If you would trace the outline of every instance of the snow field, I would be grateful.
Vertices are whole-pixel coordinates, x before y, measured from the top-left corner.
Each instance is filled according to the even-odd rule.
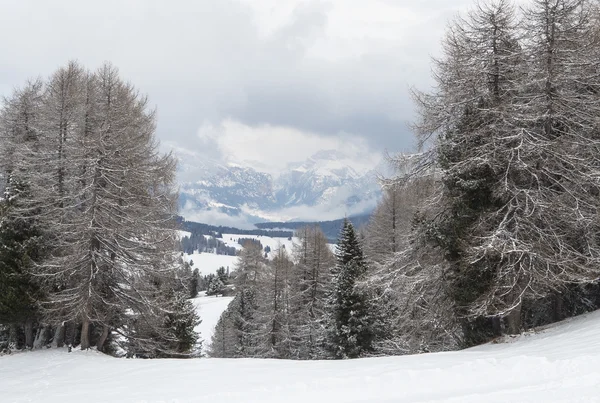
[[[181,239],[187,236],[188,237],[192,236],[191,235],[191,233],[187,231],[179,230],[177,230],[179,238]]]
[[[193,261],[192,270],[198,268],[201,275],[214,274],[221,267],[229,268],[232,272],[238,260],[238,256],[219,255],[212,253],[195,253],[193,254],[185,254],[184,256],[187,261]]]
[[[215,272],[220,267],[228,267],[232,272],[237,262],[237,256],[219,255],[212,253],[203,253],[185,254],[184,257],[189,262],[190,260],[194,262],[192,269],[198,268],[201,275],[207,275]],[[282,238],[250,235],[230,234],[223,234],[222,240],[227,246],[236,248],[239,252],[244,247],[237,243],[238,239],[243,238],[255,239],[261,242],[264,247],[269,246],[272,251],[268,254],[268,258],[273,258],[275,252],[279,247],[279,245],[284,245],[287,252],[291,255],[293,248],[293,243],[299,241],[295,237],[291,241],[286,238]]]
[[[42,350],[0,357],[0,402],[125,402],[312,403],[435,403],[440,402],[469,403],[542,402],[555,403],[600,402],[600,311],[570,320],[538,334],[521,336],[511,343],[492,344],[457,352],[339,361],[298,361],[212,359],[168,360],[116,359],[92,351],[67,353],[64,349]]]

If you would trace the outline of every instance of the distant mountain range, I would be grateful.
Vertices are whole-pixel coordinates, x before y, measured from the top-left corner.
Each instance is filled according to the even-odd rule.
[[[383,166],[368,166],[363,162],[350,158],[335,150],[325,150],[315,154],[303,162],[291,164],[276,177],[251,167],[237,164],[225,164],[204,159],[200,161],[187,157],[180,157],[180,171],[188,180],[180,184],[180,201],[181,213],[186,219],[216,225],[244,226],[240,223],[250,224],[274,221],[280,222],[301,221],[324,221],[352,215],[359,215],[371,212],[380,197],[380,187],[376,178]]]

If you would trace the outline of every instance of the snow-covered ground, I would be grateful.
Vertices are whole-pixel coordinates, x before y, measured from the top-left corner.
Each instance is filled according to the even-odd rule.
[[[212,253],[203,253],[185,254],[186,261],[193,261],[194,264],[192,268],[198,268],[201,275],[205,275],[216,272],[219,267],[229,267],[230,271],[233,270],[237,261],[237,256],[219,255]],[[297,239],[288,240],[288,238],[282,238],[250,235],[228,234],[223,234],[223,238],[219,239],[228,246],[240,250],[244,247],[238,243],[238,239],[243,238],[255,239],[261,242],[264,247],[268,246],[272,249],[268,257],[272,258],[279,245],[283,245],[291,256],[293,249],[293,244]]]
[[[192,260],[193,264],[192,269],[198,268],[201,275],[207,275],[216,272],[220,267],[229,268],[230,271],[233,271],[238,258],[237,256],[219,255],[212,253],[195,253],[193,254],[184,254],[185,258],[188,262]]]
[[[191,300],[195,306],[202,321],[194,330],[200,334],[200,337],[203,341],[202,350],[205,351],[209,344],[216,325],[221,315],[233,298],[234,297],[226,297],[206,296],[205,292],[201,292],[199,297]]]
[[[177,231],[180,239],[187,236],[188,237],[192,236],[191,235],[191,232],[180,230]]]
[[[350,403],[453,402],[457,403],[534,402],[600,402],[600,311],[564,323],[538,334],[524,336],[512,343],[488,345],[458,352],[340,361],[301,362],[243,359],[152,360],[111,358],[92,351],[68,353],[64,350],[43,350],[0,357],[0,402],[131,402],[308,403]]]

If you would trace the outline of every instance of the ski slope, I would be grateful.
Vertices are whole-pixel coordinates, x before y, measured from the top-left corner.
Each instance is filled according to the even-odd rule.
[[[205,296],[206,292],[201,292],[197,298],[191,300],[200,316],[201,323],[193,329],[199,333],[201,341],[203,339],[202,348],[202,352],[206,352],[211,340],[216,325],[222,313],[233,299],[233,297],[227,297]]]
[[[487,345],[458,352],[340,361],[301,362],[245,359],[241,360],[215,359],[177,360],[116,359],[91,351],[42,350],[0,357],[0,402],[44,402],[48,403],[89,402],[148,402],[281,403],[422,403],[453,402],[457,403],[530,402],[600,402],[600,311],[565,322],[538,334],[522,336],[512,343]]]

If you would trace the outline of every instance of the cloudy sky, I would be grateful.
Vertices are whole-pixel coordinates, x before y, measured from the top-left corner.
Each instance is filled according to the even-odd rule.
[[[308,0],[54,0],[0,0],[0,93],[6,94],[30,77],[46,76],[70,59],[76,59],[90,68],[96,68],[104,61],[110,61],[120,68],[122,75],[149,96],[158,109],[158,135],[163,144],[226,160],[249,161],[273,172],[291,161],[301,160],[320,149],[329,148],[374,154],[412,150],[414,142],[406,124],[412,118],[413,110],[408,93],[410,87],[426,88],[431,84],[429,58],[439,52],[439,44],[447,21],[460,10],[472,4],[471,0],[349,0],[312,1]]]

